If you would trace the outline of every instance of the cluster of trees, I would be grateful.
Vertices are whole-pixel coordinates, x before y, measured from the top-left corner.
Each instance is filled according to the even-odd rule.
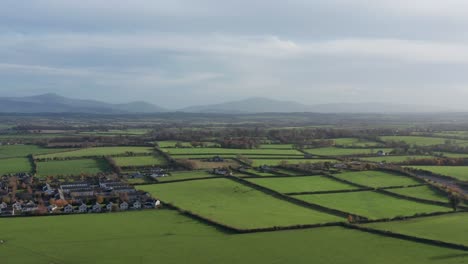
[[[260,140],[253,138],[244,137],[240,138],[225,138],[219,142],[221,147],[225,148],[249,149],[258,148],[261,142]]]
[[[400,164],[405,165],[425,165],[444,166],[464,166],[468,165],[468,159],[462,158],[425,158],[423,159],[414,159],[405,161]]]

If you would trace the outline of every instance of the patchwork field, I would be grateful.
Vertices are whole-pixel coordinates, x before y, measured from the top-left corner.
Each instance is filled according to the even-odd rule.
[[[356,189],[358,188],[323,176],[305,176],[303,177],[279,178],[252,178],[247,180],[251,182],[282,193],[303,192],[333,191],[338,190],[347,190]]]
[[[420,169],[443,175],[450,176],[451,176],[458,179],[462,181],[468,181],[468,166],[407,166],[413,168]]]
[[[148,153],[152,153],[153,149],[150,147],[137,147],[129,146],[131,147],[124,146],[126,147],[105,147],[85,148],[77,150],[56,153],[44,155],[38,155],[37,158],[51,158],[49,159],[58,158],[69,158],[90,157],[105,156],[122,155],[129,154]]]
[[[19,157],[25,157],[31,154],[36,155],[41,154],[58,152],[66,150],[70,150],[68,149],[62,149],[44,148],[34,145],[0,145],[0,158]]]
[[[146,166],[163,166],[167,164],[166,160],[162,157],[151,155],[152,156],[142,156],[120,157],[115,157],[113,158],[118,166],[123,167],[129,167],[133,166],[137,167]]]
[[[382,136],[381,139],[385,141],[402,141],[410,145],[427,146],[444,144],[447,140],[448,139],[442,138],[431,137],[413,136]],[[459,140],[454,141],[458,144],[466,144],[467,142],[468,141]]]
[[[293,149],[293,144],[263,144],[258,147],[261,149]]]
[[[101,172],[105,172],[110,170],[108,164],[104,160],[86,159],[79,159],[75,160],[54,161],[42,162],[37,162],[37,172],[38,176],[44,177],[49,176],[61,176],[87,174],[93,175],[97,174]]]
[[[372,147],[380,145],[380,143],[372,141],[355,138],[334,138],[336,139],[331,139],[335,141],[335,145],[346,146],[366,147]]]
[[[253,162],[252,166],[258,167],[259,166],[265,165],[270,166],[275,166],[279,165],[283,162],[285,162],[288,164],[310,163],[321,163],[328,162],[332,163],[337,162],[337,160],[331,159],[251,159]]]
[[[359,159],[361,160],[375,162],[380,162],[395,163],[399,163],[407,161],[415,160],[419,159],[434,158],[433,156],[424,156],[420,155],[416,156],[392,156],[372,157],[364,157]]]
[[[32,168],[31,163],[28,158],[8,158],[4,159],[0,159],[0,175],[19,173],[25,172],[28,173],[32,171]]]
[[[358,155],[376,155],[379,150],[383,151],[388,152],[392,151],[392,149],[384,148],[367,148],[369,149],[361,148],[343,148],[327,147],[323,147],[325,148],[321,148],[307,149],[306,151],[311,154],[315,155],[324,156],[337,156]]]
[[[303,156],[302,152],[292,149],[238,149],[216,148],[165,148],[167,149],[162,149],[172,155],[176,155],[205,154],[219,155],[228,154],[243,154],[247,155],[251,154],[266,155],[296,155]]]
[[[394,193],[417,198],[436,201],[448,203],[449,202],[448,197],[447,195],[437,190],[435,190],[428,186],[418,186],[416,187],[401,188],[395,189],[388,189],[387,191]]]
[[[408,220],[409,221],[400,221],[388,223],[378,223],[365,225],[374,228],[384,230],[430,239],[443,241],[458,244],[462,244],[468,246],[468,224],[468,213],[458,213],[456,214],[452,214]]]
[[[281,200],[277,199],[258,191],[227,179],[210,179],[210,180],[182,182],[167,184],[158,184],[141,186],[141,189],[149,192],[163,201],[168,202],[184,209],[225,224],[242,229],[262,228],[277,226],[288,226],[300,224],[312,224],[341,221],[344,220],[335,216],[316,211],[306,208]]]
[[[336,174],[334,176],[341,179],[369,187],[379,188],[380,187],[401,186],[405,186],[409,185],[420,184],[417,180],[403,175],[391,173],[380,171],[361,171],[357,172],[347,172]]]
[[[126,264],[130,263],[149,264],[154,262],[171,264],[186,263],[224,263],[228,264],[243,263],[293,263],[304,264],[313,262],[322,263],[347,264],[351,261],[366,264],[388,264],[401,263],[424,264],[441,263],[448,264],[463,263],[465,256],[464,252],[380,236],[339,227],[239,235],[226,234],[172,211],[167,210],[107,214],[96,214],[53,217],[0,219],[0,237],[6,242],[0,245],[0,255],[4,264],[94,263],[109,264]],[[87,228],[69,228],[72,226],[82,226]],[[46,237],[43,230],[48,230]]]
[[[341,193],[325,194],[299,195],[294,197],[305,201],[336,209],[353,214],[357,214],[372,219],[392,218],[399,216],[411,216],[417,213],[446,212],[451,211],[451,208],[422,203],[396,198],[371,191],[364,191],[360,192]]]
[[[217,176],[205,170],[195,170],[193,171],[182,171],[172,172],[171,171],[170,176],[158,178],[158,181],[164,182],[165,181],[183,180],[188,179],[204,178],[208,177],[212,177]]]

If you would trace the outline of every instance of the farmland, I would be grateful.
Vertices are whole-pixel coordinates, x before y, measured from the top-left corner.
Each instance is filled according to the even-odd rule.
[[[410,166],[408,167],[424,170],[443,175],[447,176],[451,176],[461,180],[464,181],[468,181],[468,166]]]
[[[216,148],[165,148],[167,149],[162,149],[172,155],[181,155],[196,154],[194,155],[203,154],[211,154],[215,155],[220,154],[218,155],[229,154],[240,154],[247,155],[251,154],[264,155],[293,155],[304,156],[301,152],[291,149],[238,149]]]
[[[464,259],[463,251],[448,249],[402,240],[384,237],[339,227],[238,235],[227,234],[179,214],[175,211],[163,210],[125,213],[32,218],[0,219],[0,234],[6,242],[0,246],[0,253],[2,260],[9,264],[91,263],[105,263],[122,264],[139,262],[143,264],[154,263],[155,258],[162,263],[210,263],[214,261],[222,263],[308,263],[315,261],[326,263],[346,264],[353,259],[363,264],[380,263],[384,264],[397,263],[429,264],[442,262],[448,264],[462,263]],[[70,226],[83,226],[87,228],[70,228]],[[48,236],[42,235],[46,228]],[[112,254],[103,254],[103,252],[112,252]],[[65,235],[63,230],[68,230]]]
[[[396,198],[371,191],[363,191],[361,192],[340,193],[328,194],[298,195],[294,197],[299,199],[346,212],[363,216],[372,219],[391,218],[399,216],[411,216],[417,213],[448,212],[451,208],[427,204]]]
[[[44,155],[38,155],[37,158],[42,159],[67,158],[73,158],[103,156],[125,155],[126,154],[152,153],[153,149],[149,147],[97,147],[93,148],[85,148],[77,150],[60,152]]]
[[[34,145],[0,145],[0,158],[21,157],[25,157],[31,154],[35,155],[49,153],[64,151],[63,149],[52,149],[44,148]]]
[[[360,147],[373,147],[381,145],[377,142],[366,140],[355,138],[337,138],[333,139],[336,145],[351,147],[353,146]]]
[[[143,186],[140,188],[147,191],[169,203],[173,204],[185,210],[189,210],[202,216],[240,229],[263,228],[275,226],[286,226],[302,224],[315,224],[341,221],[342,219],[335,216],[305,208],[277,199],[255,190],[226,179],[210,179],[212,180],[183,182],[159,185]],[[250,220],[255,218],[255,222]]]
[[[468,245],[468,238],[466,235],[468,232],[468,224],[467,226],[468,217],[468,213],[462,213],[460,214],[454,214],[430,217],[418,219],[414,219],[407,221],[402,221],[387,223],[369,224],[368,226],[379,229],[426,238],[459,244]]]
[[[24,172],[28,173],[32,171],[32,168],[31,163],[28,158],[8,158],[4,159],[0,159],[0,175],[18,173]]]
[[[357,187],[344,183],[322,176],[303,176],[305,177],[282,178],[271,178],[247,179],[254,183],[276,191],[284,193],[301,192],[312,192],[325,191],[348,190],[357,189]]]
[[[399,163],[407,161],[429,158],[433,158],[433,156],[413,155],[411,156],[392,156],[372,157],[368,157],[360,158],[360,160],[375,162],[380,162],[395,163]]]
[[[330,159],[260,159],[250,158],[253,162],[252,166],[263,166],[261,165],[275,166],[279,165],[284,162],[285,162],[289,164],[308,163],[319,163],[328,162],[332,163],[337,161],[336,160]]]
[[[381,148],[367,148],[369,149],[361,148],[340,148],[330,147],[327,147],[323,148],[307,149],[306,151],[311,154],[321,156],[336,156],[357,155],[376,155],[379,150],[381,150],[386,152],[390,152],[393,150],[391,149],[385,148],[379,149]]]
[[[110,171],[108,165],[104,160],[86,159],[79,159],[77,160],[51,161],[45,162],[37,162],[37,172],[39,176],[43,177],[47,176],[72,175],[88,174],[93,175],[102,172]]]
[[[433,137],[410,136],[384,136],[380,138],[385,141],[401,141],[411,145],[425,146],[438,145],[443,144],[449,139]],[[458,140],[454,141],[459,144],[464,144],[468,143],[468,141]]]
[[[192,171],[181,171],[171,172],[170,176],[158,178],[160,179],[157,180],[163,182],[166,181],[183,180],[190,179],[205,178],[210,177],[214,177],[215,175],[205,170],[196,170]]]
[[[163,166],[167,165],[165,159],[159,156],[155,157],[157,156],[149,155],[151,156],[142,156],[120,157],[115,157],[113,158],[117,165],[121,167],[132,167],[151,166]]]
[[[389,173],[380,171],[362,171],[358,172],[347,172],[334,175],[335,177],[355,183],[369,187],[376,187],[400,186],[404,186],[417,184],[421,183],[409,177],[393,173]]]
[[[400,188],[387,190],[387,191],[411,197],[442,202],[448,202],[448,195],[446,194],[441,193],[441,192],[427,186],[415,186],[417,187]]]

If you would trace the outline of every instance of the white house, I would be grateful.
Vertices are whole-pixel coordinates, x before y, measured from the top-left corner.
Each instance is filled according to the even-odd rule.
[[[109,202],[106,206],[107,211],[111,212],[113,207],[113,203],[111,202]]]
[[[93,204],[92,211],[97,213],[101,212],[102,208],[100,204],[98,203],[97,202],[94,206]]]
[[[127,204],[129,203],[124,202],[122,203],[121,203],[119,207],[120,207],[120,210],[125,211],[123,210],[128,210],[129,205]]]
[[[17,202],[15,202],[12,206],[13,210],[15,210],[19,211],[23,208],[22,207],[21,203]]]
[[[140,201],[135,201],[133,204],[133,208],[136,209],[141,209],[142,205]]]
[[[4,202],[3,201],[0,205],[0,209],[4,209],[8,207],[8,205]]]
[[[78,208],[78,212],[81,213],[86,213],[88,208],[86,204],[82,203]]]
[[[64,209],[64,213],[73,213],[73,206],[70,204],[66,205],[63,209]]]
[[[161,201],[160,200],[156,200],[155,205],[156,208],[159,208],[161,205]]]

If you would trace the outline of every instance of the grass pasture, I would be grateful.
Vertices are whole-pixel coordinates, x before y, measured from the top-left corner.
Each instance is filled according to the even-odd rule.
[[[451,208],[428,204],[420,203],[403,199],[396,198],[371,191],[363,191],[361,192],[338,193],[328,194],[298,195],[295,198],[314,203],[327,207],[367,217],[371,219],[391,218],[399,216],[411,216],[417,213],[446,212],[451,210]]]
[[[357,172],[347,172],[336,174],[334,176],[341,179],[369,187],[378,188],[382,187],[399,186],[405,186],[417,184],[421,183],[412,178],[399,174],[392,173],[380,171],[359,171]]]
[[[401,221],[382,223],[375,223],[366,225],[366,226],[383,230],[430,239],[453,243],[468,246],[468,224],[468,213],[458,213],[456,214],[452,214],[414,219],[406,221]]]
[[[373,147],[381,145],[380,143],[372,141],[362,139],[354,138],[334,138],[336,139],[331,139],[335,141],[335,145],[351,147],[353,146],[360,147]]]
[[[345,148],[327,147],[323,147],[325,148],[319,148],[309,149],[305,150],[312,155],[325,156],[339,156],[360,155],[376,155],[379,150],[380,150],[387,152],[393,151],[391,150],[393,149],[385,148]]]
[[[292,149],[239,149],[217,148],[168,148],[166,149],[162,149],[172,155],[192,155],[205,154],[203,155],[209,154],[213,155],[236,154],[247,155],[251,154],[264,155],[290,155],[303,156],[302,152]]]
[[[180,180],[192,179],[201,178],[212,177],[217,176],[211,173],[206,170],[195,170],[191,171],[175,171],[170,173],[170,176],[158,178],[158,181],[162,182]]]
[[[468,181],[468,166],[409,166],[407,167],[414,168],[424,170],[443,175],[447,176],[451,176],[458,179],[462,181]]]
[[[324,176],[306,176],[302,177],[280,178],[251,178],[246,180],[262,186],[282,193],[303,192],[332,191],[341,190],[348,190],[357,189],[357,187],[328,178]]]
[[[105,264],[124,264],[133,263],[146,264],[155,263],[155,258],[160,263],[174,264],[183,263],[223,263],[227,264],[246,263],[268,264],[273,263],[291,263],[304,264],[313,262],[322,263],[347,264],[351,261],[367,264],[388,264],[401,263],[424,264],[442,263],[447,264],[463,263],[465,256],[462,251],[448,249],[402,240],[395,239],[337,227],[239,235],[227,234],[169,210],[152,210],[110,214],[92,214],[55,217],[0,219],[0,233],[5,243],[0,246],[0,255],[4,264],[98,263]],[[72,226],[81,226],[86,228],[69,228]],[[43,230],[48,230],[46,237]]]
[[[413,156],[391,156],[371,157],[364,157],[359,159],[361,160],[373,162],[378,162],[395,163],[399,163],[413,160],[431,158],[435,158],[432,156],[415,155]]]
[[[191,211],[200,215],[228,225],[243,229],[259,228],[263,228],[275,226],[288,226],[300,224],[312,224],[342,221],[341,218],[306,208],[281,200],[279,200],[261,192],[227,179],[211,179],[209,180],[204,180],[166,184],[160,184],[140,186],[142,190],[149,192],[163,201],[173,204],[183,209]]]
[[[258,147],[261,149],[293,149],[293,144],[262,144]]]
[[[103,172],[109,171],[110,169],[106,161],[99,159],[79,159],[75,160],[52,161],[44,162],[37,162],[37,174],[42,177],[51,176],[61,176],[74,175],[87,174],[94,175]]]
[[[27,158],[7,158],[5,159],[0,159],[0,176],[3,175],[9,174],[20,173],[24,172],[29,173],[32,171],[31,161]]]
[[[437,190],[435,190],[428,186],[418,186],[416,187],[401,188],[393,189],[388,189],[387,191],[394,193],[417,198],[435,201],[448,203],[449,202],[448,197],[447,195]]]
[[[91,157],[110,156],[119,155],[123,155],[131,153],[137,154],[142,153],[152,153],[153,149],[150,147],[126,146],[121,146],[117,147],[102,147],[84,148],[76,150],[55,153],[44,155],[40,155],[36,158],[51,158],[49,159],[58,158],[72,158]]]
[[[283,162],[287,162],[287,164],[311,163],[321,163],[328,162],[332,163],[337,161],[333,159],[251,159],[253,162],[252,166],[256,167],[264,165],[273,166],[277,166],[281,164]]]
[[[118,166],[123,167],[135,167],[154,166],[165,166],[167,162],[166,161],[163,157],[157,157],[153,155],[149,156],[141,156],[119,157],[115,157],[113,158]]]
[[[35,155],[42,154],[58,152],[66,150],[70,150],[68,149],[44,148],[36,145],[1,145],[0,148],[0,158],[26,157],[27,156],[31,154]]]

